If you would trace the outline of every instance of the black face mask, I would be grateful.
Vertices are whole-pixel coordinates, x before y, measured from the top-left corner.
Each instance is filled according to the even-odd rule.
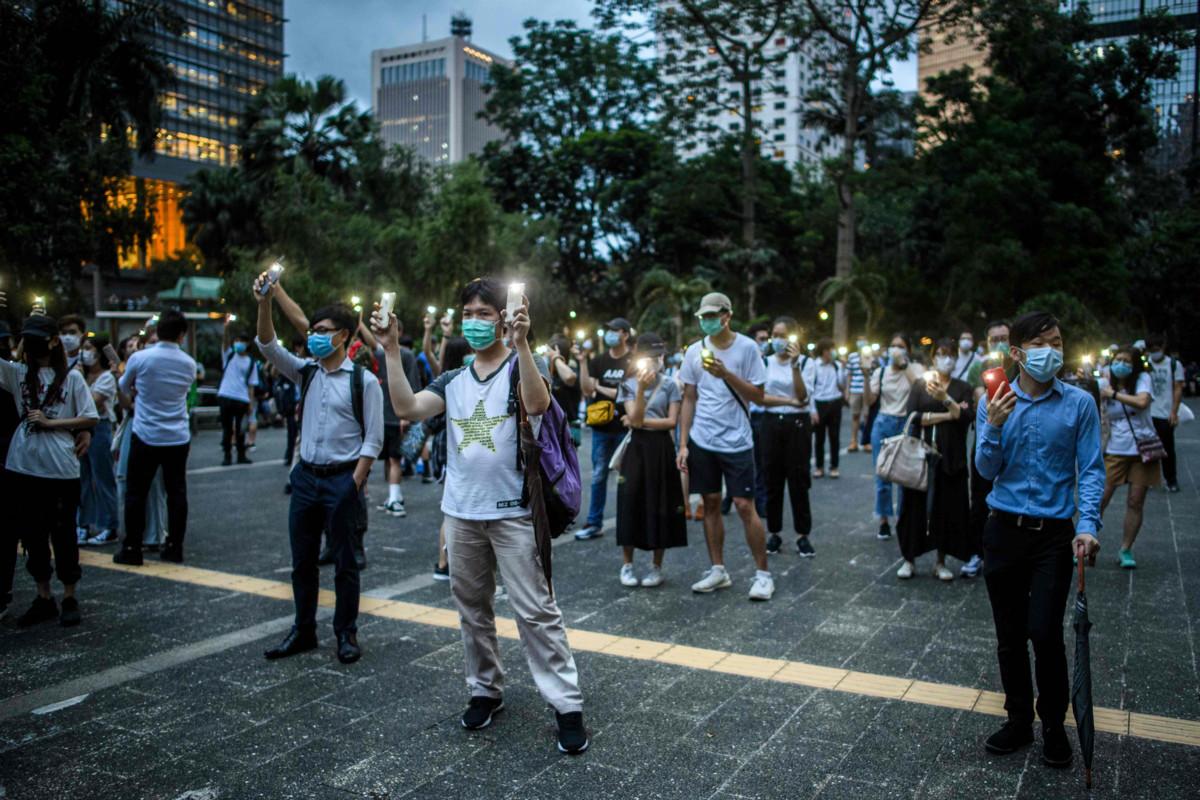
[[[50,348],[48,339],[37,336],[25,336],[23,340],[24,351],[30,356],[36,358],[40,358],[49,354]]]

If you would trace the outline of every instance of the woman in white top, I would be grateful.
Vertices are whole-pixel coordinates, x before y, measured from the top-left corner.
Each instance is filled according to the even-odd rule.
[[[81,459],[81,495],[77,534],[78,543],[94,546],[116,543],[119,523],[117,504],[117,486],[112,450],[113,429],[116,419],[117,385],[110,356],[114,354],[106,337],[92,337],[85,340],[81,348],[81,368],[90,389],[99,417],[87,455]]]
[[[1142,525],[1144,503],[1149,488],[1160,485],[1161,471],[1158,461],[1142,462],[1137,443],[1156,436],[1151,417],[1152,391],[1152,375],[1144,369],[1140,355],[1130,345],[1117,349],[1109,368],[1110,379],[1102,383],[1100,390],[1110,427],[1110,434],[1105,451],[1106,484],[1101,506],[1101,514],[1106,509],[1116,489],[1123,484],[1129,485],[1121,548],[1117,554],[1121,568],[1132,569],[1136,567],[1132,547]]]
[[[0,386],[14,395],[21,420],[7,454],[5,481],[11,481],[12,496],[22,498],[13,510],[16,514],[15,524],[4,525],[8,536],[18,535],[27,553],[26,568],[37,583],[37,595],[30,609],[16,621],[21,628],[58,618],[63,626],[78,625],[81,619],[74,589],[81,575],[75,521],[79,503],[79,457],[86,448],[85,437],[77,440],[76,433],[93,428],[97,419],[96,408],[81,372],[68,370],[55,319],[40,314],[28,317],[21,328],[23,363],[0,360]],[[64,590],[61,614],[50,590],[50,577],[56,569]],[[11,537],[3,546],[14,546]],[[51,566],[51,545],[55,555]]]
[[[802,355],[798,341],[799,327],[792,317],[778,317],[772,325],[766,380],[761,435],[763,467],[767,498],[768,552],[776,553],[780,551],[785,485],[789,494],[797,551],[801,557],[812,558],[816,553],[808,539],[813,525],[808,493],[811,485],[810,460],[812,439],[810,421],[814,406],[803,374],[813,359]]]
[[[878,396],[880,403],[879,410],[871,431],[872,463],[876,462],[882,441],[901,432],[907,416],[908,398],[914,383],[922,377],[924,369],[910,360],[910,345],[908,337],[902,333],[897,333],[892,336],[886,360],[873,371],[864,396],[864,406],[869,407]],[[891,538],[890,520],[893,516],[892,484],[875,476],[875,504],[874,513],[880,524],[877,537],[882,540]]]

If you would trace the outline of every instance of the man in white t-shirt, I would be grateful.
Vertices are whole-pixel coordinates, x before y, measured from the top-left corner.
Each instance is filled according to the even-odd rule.
[[[222,353],[223,370],[217,394],[222,430],[221,446],[224,454],[222,466],[232,465],[232,450],[236,443],[237,463],[242,464],[252,463],[246,454],[247,447],[243,421],[251,413],[252,397],[252,388],[259,385],[255,364],[249,353],[249,336],[239,333]],[[228,321],[225,329],[228,335]]]
[[[745,537],[758,569],[749,594],[751,600],[769,601],[775,588],[767,563],[765,528],[755,506],[755,463],[749,403],[763,404],[766,370],[759,347],[753,340],[729,329],[732,307],[728,296],[713,292],[705,296],[697,313],[704,338],[688,347],[679,376],[684,386],[677,466],[689,476],[689,490],[702,495],[705,508],[703,522],[712,566],[701,580],[692,586],[694,593],[709,593],[733,585],[723,561],[724,525],[720,511],[722,480],[732,498],[745,530]]]
[[[484,278],[470,282],[460,294],[463,334],[476,356],[470,365],[443,373],[425,389],[415,394],[403,370],[394,314],[388,322],[375,317],[373,330],[386,353],[390,400],[397,417],[418,422],[445,412],[447,423],[447,459],[442,507],[450,565],[451,588],[461,619],[470,703],[460,722],[466,730],[478,730],[490,726],[494,714],[503,709],[503,674],[495,623],[494,596],[497,567],[503,580],[534,681],[546,702],[556,710],[559,751],[580,754],[588,747],[576,666],[567,641],[563,618],[539,561],[530,511],[522,506],[523,473],[518,469],[518,412],[511,401],[513,360],[520,375],[518,391],[535,430],[551,401],[545,366],[538,364],[528,344],[529,319],[524,298],[511,321],[506,319],[506,289],[497,281]],[[500,339],[505,328],[511,336],[512,350]]]
[[[960,337],[958,343],[959,349],[951,377],[968,383],[973,367],[982,360],[975,350],[974,334],[968,330],[960,333]]]
[[[1174,433],[1179,421],[1179,411],[1182,400],[1185,377],[1184,368],[1177,358],[1165,354],[1165,338],[1160,334],[1147,336],[1147,347],[1149,359],[1149,370],[1153,384],[1151,415],[1155,430],[1167,453],[1167,457],[1162,460],[1162,472],[1167,491],[1178,493],[1177,464]]]

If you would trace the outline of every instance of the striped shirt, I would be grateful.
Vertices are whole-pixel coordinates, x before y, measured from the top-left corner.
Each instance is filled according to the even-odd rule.
[[[851,352],[847,359],[847,365],[850,381],[850,386],[849,390],[851,394],[863,394],[865,382],[864,376],[862,368],[861,355],[857,352]]]

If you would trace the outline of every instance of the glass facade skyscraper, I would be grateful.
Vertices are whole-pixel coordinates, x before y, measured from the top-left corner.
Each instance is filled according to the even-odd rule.
[[[118,256],[122,269],[147,269],[154,260],[171,257],[184,246],[184,232],[178,202],[182,194],[180,184],[199,168],[233,166],[238,160],[238,127],[248,102],[283,74],[283,0],[171,0],[166,4],[186,21],[181,36],[160,30],[154,37],[155,48],[164,56],[177,81],[162,98],[164,115],[153,159],[138,159],[119,197],[119,202],[151,204],[155,215],[155,236]]]

